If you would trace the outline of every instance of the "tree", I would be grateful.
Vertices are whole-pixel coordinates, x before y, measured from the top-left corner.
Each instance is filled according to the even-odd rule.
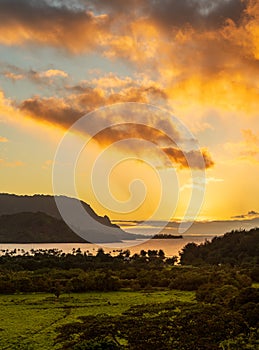
[[[62,290],[61,286],[59,282],[56,282],[54,286],[54,287],[51,288],[51,292],[55,295],[58,300],[61,293],[61,289]]]
[[[176,265],[174,264],[178,261],[178,257],[176,256],[172,256],[171,258],[167,258],[166,260],[166,264],[171,265]]]

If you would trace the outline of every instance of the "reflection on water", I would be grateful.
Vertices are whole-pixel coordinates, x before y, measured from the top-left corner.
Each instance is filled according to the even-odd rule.
[[[128,249],[130,250],[131,254],[140,253],[141,249],[146,250],[153,249],[157,250],[162,249],[167,257],[169,257],[180,254],[179,252],[187,243],[192,242],[199,244],[205,242],[206,239],[211,239],[211,236],[186,236],[181,239],[158,239],[143,241],[140,240],[132,242],[132,241],[117,243],[115,247],[114,244],[106,244],[105,247],[100,245],[84,243],[53,243],[15,244],[0,244],[1,255],[8,249],[9,251],[16,249],[18,254],[23,250],[26,252],[30,252],[30,250],[46,249],[56,249],[61,250],[66,253],[72,252],[73,248],[77,249],[80,248],[82,252],[86,252],[95,255],[99,248],[103,248],[106,253],[110,253],[112,255],[117,255],[118,251]],[[135,246],[131,246],[133,242]]]

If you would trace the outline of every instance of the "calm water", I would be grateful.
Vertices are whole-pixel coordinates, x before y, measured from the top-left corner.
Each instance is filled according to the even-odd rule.
[[[211,239],[211,236],[186,236],[182,239],[156,239],[144,241],[130,241],[116,244],[116,247],[112,244],[99,245],[84,243],[86,244],[78,243],[50,243],[28,244],[0,244],[1,253],[3,253],[3,250],[12,250],[17,249],[18,251],[23,249],[24,251],[28,252],[32,249],[36,250],[39,249],[53,249],[53,248],[61,250],[66,253],[72,252],[73,248],[77,249],[80,248],[82,252],[87,252],[92,253],[94,256],[96,252],[101,246],[107,253],[109,252],[113,255],[117,255],[119,250],[122,249],[122,250],[129,249],[131,254],[138,253],[142,250],[155,249],[157,250],[162,249],[167,257],[178,255],[180,250],[189,242],[199,243],[203,243],[207,239]]]

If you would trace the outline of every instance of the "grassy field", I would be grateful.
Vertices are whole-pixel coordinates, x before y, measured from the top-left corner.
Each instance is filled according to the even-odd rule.
[[[36,349],[59,349],[59,345],[53,343],[56,336],[55,330],[57,326],[76,320],[78,316],[93,315],[104,313],[112,315],[119,314],[126,310],[131,306],[149,303],[154,303],[165,302],[171,300],[194,301],[194,293],[190,292],[170,291],[161,291],[157,292],[112,292],[102,293],[64,294],[58,299],[50,294],[32,294],[0,295],[0,349]]]

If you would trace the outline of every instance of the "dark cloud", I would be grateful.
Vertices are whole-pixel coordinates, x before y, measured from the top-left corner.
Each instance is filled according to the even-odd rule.
[[[64,98],[51,97],[49,98],[43,98],[38,95],[23,101],[18,106],[19,109],[36,119],[39,119],[65,127],[71,126],[78,118],[98,108],[116,103],[129,102],[136,102],[145,103],[156,100],[158,98],[166,99],[166,96],[162,89],[152,86],[141,86],[129,87],[122,89],[118,93],[108,92],[102,89],[82,85],[77,85],[66,87],[67,92],[73,92]]]
[[[167,148],[162,148],[162,149],[167,155],[173,163],[180,165],[180,167],[184,168],[201,169],[205,169],[213,167],[214,163],[212,159],[207,150],[193,150],[184,152],[181,149],[173,147],[165,147]]]
[[[243,14],[244,9],[246,8],[245,1],[241,0],[179,0],[166,0],[162,2],[157,0],[149,1],[149,15],[156,21],[163,26],[174,26],[181,27],[184,25],[188,24],[196,28],[201,28],[203,27],[207,29],[213,27],[213,28],[218,27],[223,24],[225,20],[230,19],[235,22],[239,21]]]
[[[136,20],[143,19],[156,23],[161,28],[169,28],[169,35],[172,27],[182,27],[188,24],[195,28],[202,28],[219,27],[228,18],[237,23],[243,15],[247,2],[242,0],[164,0],[163,2],[156,0],[124,1],[116,0],[108,1],[104,0],[90,1],[68,1],[4,0],[0,0],[0,42],[8,44],[22,44],[28,42],[33,42],[66,48],[75,53],[109,45],[109,35],[128,35],[131,22]]]
[[[176,142],[180,140],[181,137],[178,131],[174,128],[173,133],[170,129],[170,137],[159,129],[157,124],[157,127],[152,127],[148,125],[127,123],[125,124],[117,125],[113,127],[104,130],[97,134],[94,138],[101,144],[108,145],[121,140],[132,139],[132,138],[149,141],[153,143],[161,148],[167,145],[176,145]]]
[[[81,0],[80,3],[87,7],[89,6],[93,9],[102,12],[108,13],[112,15],[113,14],[130,14],[131,16],[134,14],[142,14],[143,16],[144,11],[149,4],[149,0],[132,0],[130,1],[112,0],[107,1],[103,0],[95,0],[94,2],[90,0]]]
[[[52,98],[45,98],[33,97],[22,102],[19,106],[20,110],[26,114],[30,115],[35,119],[46,121],[51,123],[65,127],[68,127],[82,116],[84,113],[83,111],[77,108],[74,108],[70,106],[61,99],[50,97]]]
[[[36,119],[43,120],[66,128],[70,126],[80,118],[87,113],[102,105],[99,102],[105,103],[97,93],[89,89],[88,94],[82,94],[79,98],[80,105],[74,103],[74,107],[71,106],[62,99],[54,98],[43,98],[35,97],[22,102],[19,107],[22,112],[26,113]],[[148,140],[157,145],[163,146],[172,144],[173,141],[166,135],[157,129],[145,125],[137,124],[131,124],[127,123],[114,126],[103,130],[97,134],[94,138],[99,144],[107,146],[115,142],[122,140],[134,138]],[[175,129],[174,136],[175,141],[181,138]],[[82,101],[85,105],[85,110],[82,106]]]
[[[148,113],[145,120],[146,124],[128,123],[123,123],[123,116],[115,116],[114,122],[115,126],[103,129],[93,138],[96,142],[105,147],[122,140],[134,139],[145,140],[151,142],[167,155],[163,160],[165,167],[171,167],[175,165],[184,168],[202,169],[212,167],[214,163],[207,151],[190,150],[184,153],[176,144],[183,142],[182,136],[175,126],[165,120],[154,118]],[[109,104],[110,96],[105,97],[100,91],[89,88],[78,94],[68,96],[67,99],[55,98],[44,98],[36,97],[23,101],[19,106],[20,110],[27,115],[39,120],[43,120],[66,128],[70,126],[81,117],[93,110],[106,104]],[[122,147],[125,152],[130,151],[134,151],[139,155],[149,153],[152,158],[152,150],[147,150],[143,144],[136,149],[131,149],[132,145],[126,143],[122,146],[118,144],[118,147]],[[108,113],[107,116],[102,116],[101,120],[94,120],[95,123],[103,123],[102,118],[108,118],[112,117]]]
[[[251,219],[259,217],[259,213],[253,210],[245,214],[235,215],[237,216],[232,216],[233,219]]]
[[[238,22],[241,18],[246,7],[247,0],[165,0],[161,1],[157,0],[136,0],[132,1],[110,0],[112,1],[100,0],[93,1],[82,0],[80,3],[86,7],[89,7],[98,12],[108,13],[111,17],[115,17],[119,15],[127,16],[132,19],[144,17],[156,22],[161,26],[166,28],[175,27],[181,27],[188,24],[196,28],[215,28],[220,26],[228,19]]]
[[[63,6],[58,7],[54,6],[51,6],[51,3],[46,1],[26,0],[21,1],[17,0],[0,0],[0,13],[1,27],[11,23],[15,25],[17,23],[37,28],[37,24],[39,30],[41,29],[48,30],[49,23],[51,23],[55,20],[61,27],[70,22],[72,23],[76,20],[81,21],[82,19],[86,21],[91,21],[92,17],[89,13],[73,10]]]
[[[35,44],[46,45],[64,49],[76,54],[87,51],[96,51],[111,59],[123,59],[128,63],[134,63],[135,67],[139,67],[160,74],[164,67],[165,71],[175,70],[179,72],[177,79],[171,83],[176,84],[187,81],[192,74],[207,77],[212,74],[216,75],[221,72],[228,72],[232,75],[241,70],[253,75],[258,72],[258,63],[254,40],[254,36],[247,33],[252,16],[251,1],[245,0],[166,0],[162,1],[154,0],[127,1],[115,0],[108,1],[104,0],[89,1],[79,0],[67,1],[47,0],[43,1],[29,0],[0,0],[0,43],[10,45]],[[158,35],[153,39],[148,33],[150,25]],[[113,97],[114,100],[123,99],[122,95]],[[141,100],[145,102],[143,95]],[[239,40],[240,35],[244,37]],[[131,90],[133,96],[135,91]]]
[[[189,24],[194,27],[199,27],[203,26],[210,27],[218,27],[227,19],[232,19],[235,23],[239,21],[246,7],[246,0],[165,0],[161,1],[157,0],[136,0],[130,1],[112,0],[108,1],[104,0],[89,1],[85,0],[80,0],[81,5],[99,12],[109,13],[112,16],[117,16],[118,14],[130,16],[133,19],[137,17],[145,17],[158,22],[161,26],[182,26],[188,23]]]
[[[43,44],[66,48],[73,52],[84,51],[93,49],[98,45],[101,35],[106,31],[109,26],[109,21],[107,16],[95,16],[92,12],[74,7],[61,6],[54,6],[55,2],[46,1],[26,0],[21,1],[17,0],[0,0],[0,42],[5,43],[8,45],[15,44],[22,44],[28,42],[37,42]]]
[[[148,103],[152,101],[163,100],[167,100],[167,95],[164,89],[154,85],[151,83],[147,85],[140,85],[132,80],[131,80],[128,85],[124,88],[113,86],[113,89],[103,89],[101,84],[100,88],[95,88],[90,85],[94,85],[90,81],[83,84],[79,84],[65,87],[68,92],[74,93],[73,98],[75,100],[84,108],[88,111],[105,105],[109,105],[115,103],[129,102],[133,102]]]
[[[12,80],[12,81],[23,80],[27,79],[34,83],[38,84],[43,85],[49,86],[55,83],[59,83],[58,79],[63,78],[68,78],[68,74],[62,70],[51,68],[44,71],[38,71],[33,69],[29,69],[29,70],[9,64],[0,63],[0,74],[6,78]]]

